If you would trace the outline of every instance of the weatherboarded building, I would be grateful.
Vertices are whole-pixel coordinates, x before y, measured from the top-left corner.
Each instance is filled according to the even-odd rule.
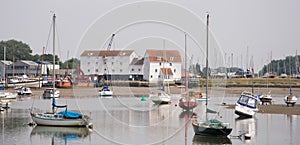
[[[92,81],[99,80],[103,78],[107,79],[120,80],[143,80],[156,83],[156,82],[168,80],[171,81],[181,80],[181,57],[179,51],[175,50],[160,50],[148,49],[145,53],[144,57],[140,57],[132,50],[85,50],[80,56],[80,66],[86,76],[93,76],[95,77],[90,77]]]

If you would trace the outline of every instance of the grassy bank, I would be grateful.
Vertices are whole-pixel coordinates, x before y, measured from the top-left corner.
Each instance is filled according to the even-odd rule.
[[[285,88],[291,87],[290,86],[290,79],[288,78],[267,78],[269,79],[263,78],[254,78],[253,80],[250,78],[231,78],[233,79],[219,80],[219,82],[216,78],[216,80],[209,80],[208,84],[210,85],[208,86],[217,86],[236,87],[252,87],[252,83],[254,87],[266,87],[268,83],[268,87]],[[291,81],[291,86],[295,88],[295,87],[299,88],[300,86],[300,79],[292,78]],[[206,85],[205,84],[205,79],[200,79],[200,83],[199,81],[200,86]]]

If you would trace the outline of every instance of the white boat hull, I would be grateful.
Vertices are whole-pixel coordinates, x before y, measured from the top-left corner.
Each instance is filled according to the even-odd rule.
[[[25,82],[13,83],[9,83],[8,82],[7,87],[15,87],[20,86],[32,88],[40,88],[42,85],[42,81],[34,81],[30,82]]]
[[[288,106],[290,104],[294,105],[297,101],[297,97],[295,96],[285,96],[284,101]]]
[[[236,103],[235,108],[235,113],[239,115],[240,116],[249,117],[253,117],[258,110],[257,108],[255,109],[250,108],[245,106],[239,105],[241,104]]]
[[[112,96],[113,94],[113,92],[111,91],[103,91],[99,92],[99,95],[102,96]]]
[[[51,118],[46,118],[40,117],[43,115],[39,114],[31,114],[32,119],[37,125],[50,126],[85,126],[89,124],[84,120],[82,119],[69,119],[57,118],[59,119]]]

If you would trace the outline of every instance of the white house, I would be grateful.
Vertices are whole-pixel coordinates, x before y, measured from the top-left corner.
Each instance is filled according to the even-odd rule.
[[[85,75],[101,75],[107,77],[114,77],[111,79],[117,80],[121,79],[122,80],[128,80],[130,75],[131,70],[136,68],[129,67],[135,58],[138,58],[137,54],[132,50],[86,50],[81,54],[80,59],[80,65],[82,70],[84,71]]]
[[[173,81],[180,80],[181,78],[181,63],[182,61],[180,53],[178,50],[161,50],[148,49],[145,53],[144,58],[144,62],[143,79],[153,83],[161,81],[166,81],[164,80]]]

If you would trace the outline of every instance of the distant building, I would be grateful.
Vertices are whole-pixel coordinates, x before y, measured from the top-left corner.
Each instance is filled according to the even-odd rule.
[[[178,50],[158,50],[148,49],[145,54],[144,57],[144,72],[143,79],[150,82],[156,82],[168,80],[176,81],[181,79],[181,68],[182,64],[181,63],[182,61],[180,53]]]
[[[12,67],[6,71],[6,75],[9,76],[19,76],[26,75],[30,77],[34,77],[38,75],[40,71],[38,69],[38,64],[32,61],[22,60],[15,62],[11,65]]]
[[[138,58],[137,54],[132,50],[86,50],[81,54],[80,59],[80,64],[81,68],[85,74],[86,75],[91,76],[96,75],[104,77],[107,79],[111,78],[115,80],[127,80],[129,79],[131,70],[136,68],[134,68],[130,67],[131,63],[137,58]]]
[[[0,60],[0,73],[2,78],[4,78],[4,75],[2,75],[7,72],[7,70],[11,69],[13,63],[11,62],[13,61],[6,61],[2,60],[1,62]],[[5,70],[5,72],[3,71]],[[5,69],[4,68],[5,66]]]
[[[80,66],[82,70],[86,76],[90,76],[90,80],[95,80],[95,76],[98,76],[98,81],[104,77],[105,79],[122,80],[143,80],[156,83],[160,81],[176,81],[181,79],[181,61],[182,63],[180,52],[176,50],[156,50],[148,49],[143,58],[138,56],[133,50],[86,50],[81,54],[80,59]]]

